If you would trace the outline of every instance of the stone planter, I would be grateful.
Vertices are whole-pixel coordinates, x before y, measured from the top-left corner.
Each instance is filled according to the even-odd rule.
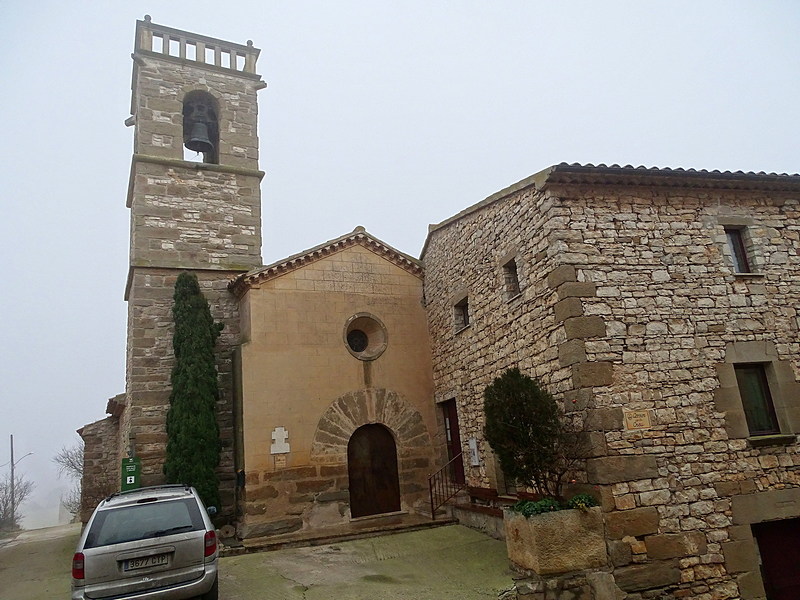
[[[509,559],[516,565],[539,575],[552,575],[607,566],[608,560],[604,532],[604,524],[601,507],[594,507],[586,511],[573,509],[541,514],[527,518],[519,513],[506,509],[504,513],[504,525]]]

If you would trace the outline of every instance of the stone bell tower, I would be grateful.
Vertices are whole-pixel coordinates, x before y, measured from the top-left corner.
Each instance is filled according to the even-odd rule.
[[[196,274],[215,320],[225,324],[216,349],[221,395],[218,410],[223,452],[219,469],[223,515],[231,516],[234,503],[232,350],[239,342],[238,305],[226,285],[235,276],[261,264],[261,226],[260,181],[264,174],[258,167],[257,91],[267,86],[255,71],[259,51],[250,41],[241,45],[153,24],[148,16],[137,22],[133,67],[131,116],[125,123],[134,127],[134,145],[127,201],[131,213],[130,264],[125,295],[128,307],[126,387],[125,409],[121,417],[119,447],[122,458],[133,453],[142,460],[142,485],[163,483],[162,467],[166,444],[165,420],[169,402],[172,363],[172,299],[176,277],[185,270]]]

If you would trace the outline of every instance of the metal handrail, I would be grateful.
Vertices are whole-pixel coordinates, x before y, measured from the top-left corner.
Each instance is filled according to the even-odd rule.
[[[462,460],[462,452],[454,457],[438,471],[428,477],[429,483],[431,510],[432,519],[435,520],[435,511],[460,491],[466,487],[466,483],[459,483],[455,481],[454,472],[456,461]]]

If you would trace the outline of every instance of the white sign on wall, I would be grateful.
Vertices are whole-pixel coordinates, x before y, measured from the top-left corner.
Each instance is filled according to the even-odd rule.
[[[471,466],[480,466],[480,462],[477,445],[477,441],[475,437],[468,439],[468,443],[470,454],[470,462]]]
[[[273,442],[271,445],[270,450],[271,454],[284,454],[290,452],[290,446],[287,440],[289,436],[288,431],[282,426],[274,429],[271,435]]]

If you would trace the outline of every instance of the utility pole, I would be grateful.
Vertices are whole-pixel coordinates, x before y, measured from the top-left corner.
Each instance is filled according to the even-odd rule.
[[[26,454],[19,459],[15,461],[14,454],[14,448],[13,433],[10,436],[10,452],[11,456],[10,465],[10,473],[11,477],[10,486],[10,523],[12,528],[16,522],[15,518],[16,510],[16,492],[15,469],[16,463],[34,453],[30,452]]]
[[[10,507],[11,505],[11,515],[10,513],[11,520],[10,524],[13,529],[15,525],[15,476],[14,469],[15,465],[14,456],[13,434],[10,434],[10,442],[11,464],[10,470],[11,472],[11,480],[10,484],[11,498]]]

